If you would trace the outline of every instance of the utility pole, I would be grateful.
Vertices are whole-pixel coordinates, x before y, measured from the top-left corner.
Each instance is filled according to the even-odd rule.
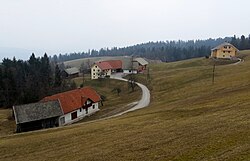
[[[214,61],[213,69],[212,82],[213,86],[214,85],[215,73],[215,63]]]
[[[133,61],[133,56],[132,54],[131,61],[131,72],[132,72],[130,76],[129,82],[129,86],[132,88],[132,92],[134,92],[135,85],[134,72],[133,64],[134,60]]]

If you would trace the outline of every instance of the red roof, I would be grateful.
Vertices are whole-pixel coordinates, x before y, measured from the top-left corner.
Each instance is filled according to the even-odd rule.
[[[98,102],[101,100],[100,95],[98,95],[96,91],[89,87],[83,87],[85,88],[77,89],[73,90],[46,97],[41,101],[46,101],[59,100],[64,113],[65,114],[81,108],[88,99],[92,100],[94,102]]]
[[[94,63],[102,69],[102,70],[113,69],[121,69],[122,67],[122,61],[120,60],[109,60],[107,61],[103,61],[96,63]]]

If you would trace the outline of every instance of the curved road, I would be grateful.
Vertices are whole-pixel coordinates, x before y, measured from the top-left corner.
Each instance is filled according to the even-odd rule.
[[[119,116],[129,112],[137,110],[148,106],[150,102],[150,92],[146,86],[140,83],[136,82],[136,83],[142,90],[142,96],[140,100],[135,106],[128,110],[115,115],[108,117],[110,118]],[[126,79],[122,78],[123,74],[119,73],[116,74],[111,76],[110,78],[113,79],[125,81],[129,81]]]
[[[131,112],[148,106],[150,102],[150,92],[146,86],[140,83],[136,82],[136,83],[142,90],[142,96],[140,100],[141,101],[129,103],[129,105],[134,104],[136,104],[133,107],[126,111],[110,116],[98,119],[91,121],[83,122],[79,124],[82,124],[91,123],[112,118],[120,116],[129,112]],[[113,79],[125,81],[129,81],[128,80],[121,77],[125,75],[122,73],[118,73],[114,75],[110,75],[112,76],[109,78]]]

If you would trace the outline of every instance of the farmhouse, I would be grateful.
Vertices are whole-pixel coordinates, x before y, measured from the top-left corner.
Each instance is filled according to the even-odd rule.
[[[118,72],[122,71],[122,61],[120,60],[110,60],[106,61],[102,61],[94,63],[91,68],[91,79],[95,79],[102,78],[107,76],[111,76],[112,73]]]
[[[41,129],[54,127],[61,126],[73,123],[80,120],[86,116],[88,116],[98,111],[99,109],[99,103],[101,100],[100,96],[98,95],[96,91],[89,87],[84,87],[86,88],[77,89],[62,93],[46,97],[38,103],[35,103],[17,106],[13,106],[13,110],[16,123],[16,132],[22,132]]]
[[[78,77],[80,72],[78,68],[74,67],[73,68],[69,68],[65,69],[62,73],[62,77],[65,78],[73,78]]]
[[[54,100],[56,101],[50,101],[43,103],[40,102],[38,103],[29,104],[17,106],[13,106],[13,110],[16,124],[16,132],[22,132],[46,128],[50,128],[59,126],[59,117],[63,115],[63,113],[61,109],[60,104],[58,100]]]
[[[216,58],[224,58],[229,59],[236,56],[236,55],[239,50],[231,44],[226,42],[224,43],[223,43],[216,47],[212,49],[211,53],[211,57]]]
[[[58,100],[62,109],[63,115],[60,116],[59,121],[59,126],[70,124],[76,122],[80,120],[86,116],[88,116],[98,111],[99,109],[99,103],[101,100],[100,96],[96,91],[89,87],[84,87],[86,88],[77,89],[62,93],[61,93],[47,97],[45,97],[42,101],[42,102]]]

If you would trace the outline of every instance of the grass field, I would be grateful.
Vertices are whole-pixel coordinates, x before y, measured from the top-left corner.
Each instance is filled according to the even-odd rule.
[[[248,161],[250,157],[250,51],[244,51],[245,57],[245,62],[237,65],[231,65],[217,66],[215,72],[215,84],[212,86],[212,68],[207,59],[202,58],[170,63],[163,63],[150,66],[151,88],[152,101],[149,107],[138,111],[133,112],[117,118],[91,123],[84,123],[62,128],[47,130],[4,137],[0,138],[0,160],[101,160],[168,160],[196,160],[200,161],[205,160],[244,160]],[[138,80],[145,80],[146,75],[139,75]]]
[[[92,66],[95,62],[99,61],[112,60],[122,60],[123,62],[123,67],[127,67],[129,63],[130,66],[131,57],[127,56],[117,56],[113,57],[107,56],[103,56],[105,57],[95,57],[79,59],[68,61],[64,62],[65,67],[75,67],[80,69],[82,65],[85,69],[89,68],[89,66]]]
[[[12,111],[9,109],[0,109],[0,136],[6,135],[13,134],[15,130],[15,122],[12,118],[11,115],[12,117]]]

